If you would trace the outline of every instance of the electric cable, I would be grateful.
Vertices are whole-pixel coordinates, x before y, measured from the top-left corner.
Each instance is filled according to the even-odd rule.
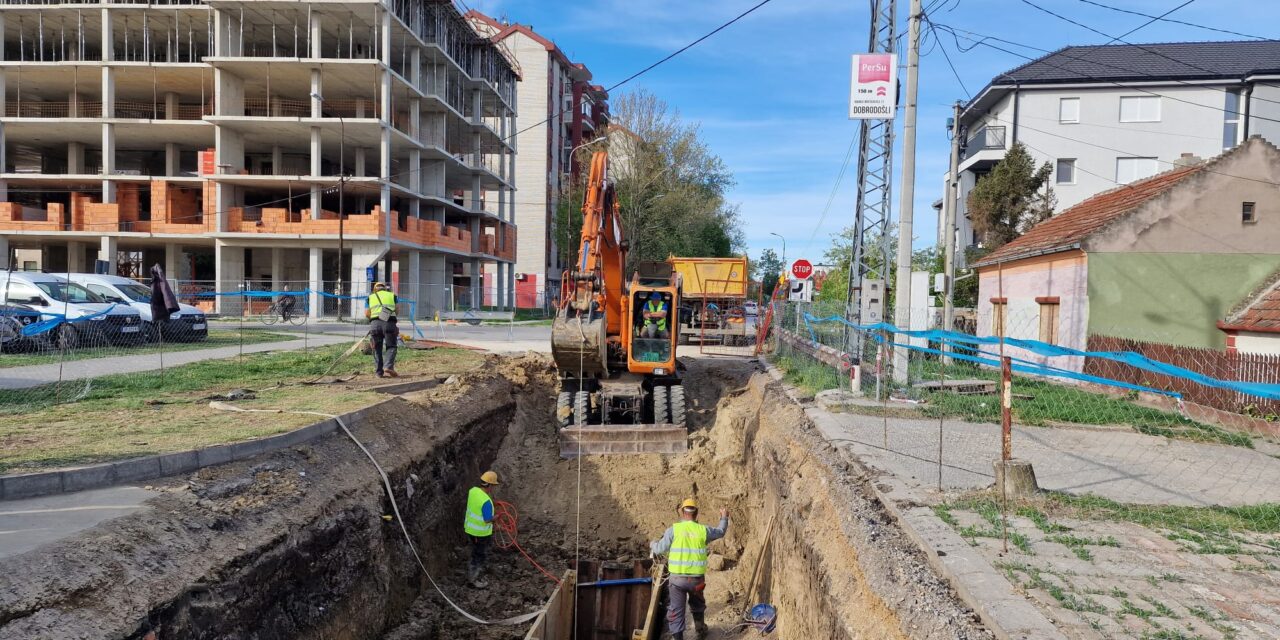
[[[539,571],[558,585],[563,581],[550,573],[534,560],[531,556],[518,542],[518,514],[516,508],[510,503],[503,501],[494,501],[495,511],[493,525],[499,534],[498,548],[506,550],[514,548]]]
[[[1212,27],[1205,25],[1175,19],[1171,19],[1164,16],[1155,16],[1137,11],[1116,7],[1092,0],[1077,0],[1080,2],[1102,8],[1117,12],[1149,18],[1153,18],[1159,21],[1182,25],[1225,34],[1260,40],[1272,40],[1272,38],[1247,34],[1231,30]]]

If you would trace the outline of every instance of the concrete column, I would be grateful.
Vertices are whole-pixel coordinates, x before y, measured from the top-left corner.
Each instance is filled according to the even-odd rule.
[[[11,266],[13,262],[9,239],[4,236],[0,236],[0,266],[7,270]]]
[[[422,258],[423,268],[425,272],[423,280],[424,294],[419,298],[426,301],[421,311],[425,317],[433,317],[437,311],[446,311],[451,310],[450,299],[450,285],[452,281],[452,277],[446,256],[434,253],[425,253]]]
[[[285,269],[284,262],[284,254],[285,250],[279,247],[271,247],[271,269],[272,291],[282,291],[285,285],[284,274]]]
[[[67,267],[70,272],[77,273],[84,273],[90,271],[87,267],[85,257],[85,243],[76,241],[69,241],[67,244]]]
[[[111,10],[104,8],[101,11],[101,19],[99,23],[101,34],[101,60],[105,62],[114,61],[113,31]],[[107,70],[104,66],[104,72]]]
[[[117,272],[117,266],[118,251],[117,238],[113,236],[103,236],[100,241],[100,247],[98,256],[98,260],[104,260],[108,262],[108,273],[114,276]]]
[[[322,39],[321,16],[320,12],[316,11],[311,13],[311,21],[309,26],[310,32],[310,57],[315,59],[322,58]]]
[[[506,272],[506,307],[510,310],[514,310],[516,305],[515,286],[514,264],[508,264]]]
[[[164,117],[167,119],[178,119],[179,99],[179,95],[175,92],[166,92],[164,95]]]
[[[115,124],[106,123],[102,124],[102,144],[101,148],[103,185],[102,194],[104,203],[112,203],[116,202],[115,193],[115,183],[110,178],[114,175],[116,167],[115,162],[115,146],[116,142],[114,128]]]
[[[409,82],[420,92],[426,93],[422,83],[421,52],[419,47],[415,46],[409,46],[407,53],[410,61],[409,70]],[[3,23],[0,21],[0,31],[3,27]],[[4,44],[0,41],[0,45]]]
[[[85,173],[85,144],[81,142],[72,142],[68,144],[68,173],[73,174],[81,174]]]
[[[506,271],[508,265],[498,261],[495,265],[495,289],[494,304],[500,310],[505,310],[506,298]]]
[[[322,118],[323,104],[321,100],[318,96],[323,97],[322,77],[320,69],[312,69],[310,73],[310,93],[311,115],[314,118]]]
[[[164,267],[167,278],[172,284],[183,278],[182,267],[182,257],[183,253],[182,246],[175,243],[167,243],[165,246],[165,258]]]
[[[283,153],[281,147],[276,143],[272,148],[272,165],[273,169],[272,171],[273,175],[284,175],[282,167],[283,163]]]
[[[366,175],[366,148],[362,147],[356,147],[354,154],[354,163],[353,176],[358,177],[362,177]]]
[[[323,288],[322,266],[323,262],[323,249],[319,247],[310,247],[308,261],[308,287],[311,291],[308,302],[309,314],[310,318],[319,318],[321,310],[321,297],[318,292]]]
[[[230,246],[220,240],[215,242],[215,273],[217,292],[222,293],[238,292],[242,289],[245,275],[244,270],[244,257],[245,251],[244,247]],[[230,316],[239,316],[244,314],[243,298],[237,296],[218,295],[216,299],[216,309],[219,314]]]
[[[0,61],[5,61],[4,51],[7,41],[4,34],[5,32],[5,18],[2,12],[0,15]],[[0,110],[0,114],[4,111]],[[4,256],[0,256],[1,259]]]
[[[170,177],[179,175],[180,171],[180,151],[178,143],[165,143],[165,175]]]
[[[310,150],[310,173],[313,177],[320,176],[322,172],[322,146],[321,129],[317,127],[311,127]],[[311,189],[311,209],[312,219],[320,219],[322,190],[320,186],[314,184]]]
[[[415,301],[414,318],[421,318],[422,306],[419,298],[420,288],[420,276],[421,252],[413,249],[399,251],[399,288],[396,294],[402,298]],[[407,307],[403,311],[407,320],[409,311]]]
[[[470,281],[471,307],[480,307],[483,303],[483,291],[484,287],[482,265],[481,261],[475,257],[470,260]]]

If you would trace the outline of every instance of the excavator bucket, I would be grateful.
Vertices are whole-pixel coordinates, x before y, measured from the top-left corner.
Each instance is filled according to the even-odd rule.
[[[581,315],[571,317],[563,311],[553,319],[552,332],[552,354],[557,367],[562,371],[571,372],[580,377],[599,374],[605,371],[607,365],[606,356],[606,322],[604,318],[588,319]]]
[[[574,426],[560,429],[560,458],[569,459],[584,455],[650,454],[679,454],[688,451],[688,432],[684,426],[651,424],[646,425],[602,425]]]

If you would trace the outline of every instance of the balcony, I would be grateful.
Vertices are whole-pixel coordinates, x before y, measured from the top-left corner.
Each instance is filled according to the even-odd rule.
[[[961,153],[960,171],[988,169],[1004,157],[1006,146],[1006,128],[1002,126],[984,126],[975,131],[966,141]]]
[[[250,207],[233,207],[228,210],[225,231],[231,233],[251,233],[297,235],[338,235],[339,224],[338,213],[322,209],[319,219],[313,219],[309,208],[294,212],[284,208]],[[384,236],[386,229],[380,207],[375,206],[370,214],[348,214],[342,223],[343,233],[347,236]]]

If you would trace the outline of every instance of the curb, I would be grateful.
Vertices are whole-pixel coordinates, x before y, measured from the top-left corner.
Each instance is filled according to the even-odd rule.
[[[335,419],[327,419],[291,431],[255,440],[210,446],[205,448],[155,455],[56,471],[0,476],[0,501],[15,500],[95,489],[192,472],[201,468],[245,459],[310,442],[337,430],[339,425]],[[374,409],[398,399],[393,397],[341,415],[341,419],[352,429]]]
[[[929,508],[908,499],[909,506],[901,507],[889,494],[911,497],[911,487],[891,475],[883,474],[867,484],[889,514],[925,556],[929,565],[953,588],[961,601],[975,612],[985,627],[999,640],[1065,640],[1066,636],[1059,631],[1044,613],[1015,591],[1012,584]],[[782,386],[788,397],[799,405],[812,422],[810,411],[824,411],[818,407],[807,407],[797,399],[780,370],[762,356],[759,360],[769,375]],[[866,468],[856,452],[838,446],[855,459],[859,465]],[[827,439],[815,421],[820,437]]]

